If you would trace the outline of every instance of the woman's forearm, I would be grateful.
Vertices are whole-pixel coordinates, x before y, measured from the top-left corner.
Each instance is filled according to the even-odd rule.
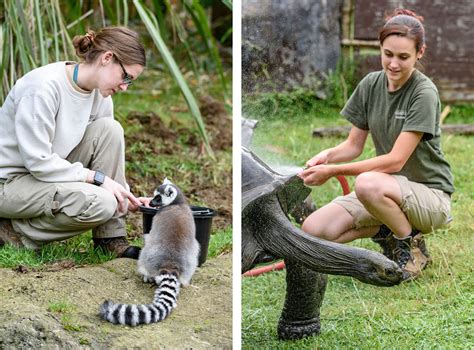
[[[365,172],[372,171],[387,173],[395,173],[401,170],[403,166],[403,162],[394,158],[393,155],[387,154],[365,160],[344,164],[334,164],[328,165],[330,171],[332,176],[342,175],[346,175],[355,176]]]
[[[329,152],[328,157],[329,163],[335,163],[346,162],[351,161],[357,158],[363,151],[368,134],[368,130],[363,130],[353,126],[351,129],[347,139],[345,141],[333,148],[328,150]]]
[[[351,161],[357,158],[361,154],[361,150],[357,147],[350,143],[347,140],[342,143],[334,147],[327,150],[328,154],[328,163],[338,163]]]

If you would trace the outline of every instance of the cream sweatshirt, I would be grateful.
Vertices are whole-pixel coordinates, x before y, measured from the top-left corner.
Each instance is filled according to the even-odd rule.
[[[71,151],[79,144],[82,139],[88,124],[95,119],[106,117],[113,118],[113,105],[111,97],[103,98],[97,89],[89,93],[82,93],[74,89],[66,74],[66,62],[57,62],[33,70],[18,80],[8,95],[4,104],[0,110],[0,181],[6,179],[11,175],[25,173],[30,173],[40,181],[49,182],[85,182],[89,170],[80,163],[71,163],[65,159]]]

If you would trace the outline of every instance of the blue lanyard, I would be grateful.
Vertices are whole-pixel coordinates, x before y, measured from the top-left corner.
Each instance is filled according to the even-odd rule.
[[[78,72],[79,64],[76,64],[74,68],[73,75],[73,80],[76,85],[78,85],[77,79],[78,77]]]

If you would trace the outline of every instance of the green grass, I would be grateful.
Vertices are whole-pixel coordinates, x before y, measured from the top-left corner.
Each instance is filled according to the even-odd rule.
[[[450,105],[451,111],[446,118],[444,122],[446,124],[472,124],[474,121],[474,105],[466,104],[457,104],[453,105]],[[445,104],[441,107],[444,108]]]
[[[19,249],[8,244],[0,249],[0,268],[16,268],[20,266],[28,268],[42,269],[56,262],[71,262],[77,265],[90,265],[101,264],[116,257],[111,253],[100,250],[93,250],[92,236],[90,231],[87,232],[83,234],[61,242],[53,242],[44,246],[39,252],[37,252],[23,248]],[[208,259],[214,258],[222,254],[232,252],[232,229],[229,225],[227,228],[213,231],[211,234],[208,251]],[[130,243],[142,247],[143,241],[142,237],[138,237],[131,240]]]
[[[50,302],[48,307],[48,311],[56,314],[60,316],[60,320],[61,324],[65,330],[70,331],[78,332],[83,330],[83,326],[77,323],[72,313],[78,308],[76,306],[68,301],[64,300],[56,300]]]
[[[100,264],[114,258],[113,254],[100,250],[94,250],[90,231],[86,233],[61,242],[53,242],[44,246],[39,253],[24,248],[19,249],[10,245],[6,245],[0,249],[0,268],[16,268],[20,266],[28,268],[42,269],[56,262],[71,262],[77,265],[89,265]],[[224,229],[217,230],[211,234],[208,251],[208,259],[214,258],[222,254],[232,252],[232,229],[230,226]],[[140,237],[131,240],[131,244],[139,246],[143,246],[143,239]]]
[[[7,268],[14,268],[20,266],[35,268],[41,268],[46,265],[61,261],[69,261],[77,265],[90,264],[99,264],[114,258],[114,254],[99,250],[94,250],[90,231],[65,241],[52,243],[46,245],[38,252],[23,248],[19,249],[8,244],[0,249],[0,267]]]
[[[68,301],[62,300],[56,300],[51,302],[50,302],[48,306],[48,311],[56,313],[67,313],[72,311],[75,310],[75,306]]]
[[[129,112],[134,111],[145,112],[152,111],[159,115],[167,123],[173,120],[179,120],[179,123],[188,124],[195,128],[197,134],[197,128],[194,124],[194,120],[188,111],[186,103],[179,89],[178,85],[165,74],[159,71],[147,69],[139,78],[136,84],[132,85],[126,93],[117,94],[113,97],[114,103],[114,111],[117,118],[123,125]],[[225,94],[215,77],[210,77],[198,80],[192,72],[188,72],[187,77],[188,83],[196,98],[208,94],[220,100],[224,100]],[[228,103],[226,107],[230,113],[231,107]],[[228,73],[226,78],[230,80]],[[176,107],[171,110],[170,107]]]
[[[348,277],[330,276],[325,298],[321,310],[321,335],[297,341],[281,341],[277,339],[276,327],[283,305],[286,285],[284,271],[268,273],[255,278],[242,278],[242,349],[470,349],[474,348],[474,315],[472,311],[474,307],[473,249],[474,245],[474,188],[472,155],[474,151],[474,138],[464,136],[444,135],[442,147],[454,173],[456,190],[452,199],[452,213],[454,220],[448,227],[425,236],[433,261],[418,280],[389,288],[371,286]],[[336,145],[344,139],[331,137],[316,139],[310,135],[313,128],[346,124],[344,120],[338,117],[340,108],[324,101],[313,100],[313,105],[296,102],[293,109],[286,102],[295,96],[286,98],[269,94],[264,96],[254,96],[243,101],[244,109],[248,112],[247,117],[260,120],[251,148],[266,161],[273,165],[294,165],[303,166],[307,159],[323,149]],[[343,192],[337,180],[332,179],[323,185],[313,188],[312,194],[318,208]],[[474,106],[455,106],[445,123],[474,123]],[[359,240],[349,244],[377,251],[377,246],[369,240]],[[375,155],[373,145],[370,139],[361,158],[367,158]],[[275,112],[271,112],[268,101],[279,101],[277,107],[272,107]],[[353,177],[348,179],[352,187]]]
[[[223,230],[219,230],[212,234],[210,239],[208,251],[208,258],[213,258],[225,253],[228,253],[232,251],[232,231],[231,226]]]

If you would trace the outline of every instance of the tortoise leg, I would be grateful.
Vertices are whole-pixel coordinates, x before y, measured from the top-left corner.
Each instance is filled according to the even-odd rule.
[[[320,308],[323,300],[327,282],[327,275],[316,272],[307,268],[301,264],[287,260],[285,260],[286,270],[286,281],[287,285],[285,303],[278,324],[277,332],[280,339],[285,340],[299,339],[305,337],[320,334]]]

